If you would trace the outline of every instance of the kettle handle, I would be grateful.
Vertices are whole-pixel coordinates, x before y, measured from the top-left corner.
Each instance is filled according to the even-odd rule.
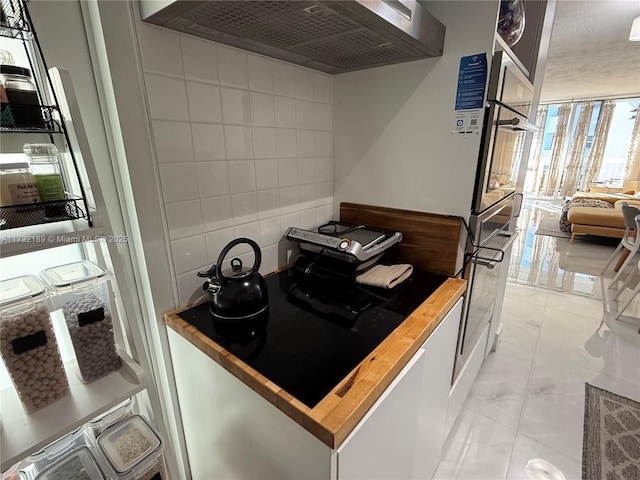
[[[215,266],[216,267],[215,272],[216,276],[221,280],[227,278],[222,273],[222,262],[231,249],[237,245],[245,243],[252,247],[254,254],[254,263],[252,267],[252,272],[257,272],[261,264],[261,250],[256,242],[248,238],[239,238],[232,241],[224,247],[219,256]]]

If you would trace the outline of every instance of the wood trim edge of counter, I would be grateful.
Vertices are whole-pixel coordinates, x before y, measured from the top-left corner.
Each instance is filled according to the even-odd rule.
[[[308,407],[236,357],[177,315],[188,307],[175,310],[164,315],[165,324],[191,343],[197,348],[329,447],[336,448],[342,443],[393,380],[423,344],[466,290],[466,280],[449,278],[431,295],[339,384],[312,409]]]

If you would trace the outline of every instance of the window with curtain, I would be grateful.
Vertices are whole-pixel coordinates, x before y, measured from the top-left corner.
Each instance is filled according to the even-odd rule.
[[[540,131],[534,135],[525,183],[525,193],[531,196],[546,198],[566,198],[578,191],[586,191],[599,187],[621,191],[625,181],[635,181],[640,191],[640,125],[637,118],[640,98],[560,103],[540,106],[538,110],[538,123]]]

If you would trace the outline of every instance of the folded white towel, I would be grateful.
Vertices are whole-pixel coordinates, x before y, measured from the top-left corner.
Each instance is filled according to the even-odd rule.
[[[396,265],[376,265],[364,273],[356,277],[356,282],[365,285],[373,286],[381,288],[391,289],[400,284],[410,276],[413,270],[412,264],[398,264]]]

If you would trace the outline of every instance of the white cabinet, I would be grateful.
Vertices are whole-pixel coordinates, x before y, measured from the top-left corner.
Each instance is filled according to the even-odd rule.
[[[417,421],[420,405],[421,384],[425,362],[424,351],[420,349],[386,390],[351,434],[338,449],[338,480],[361,479],[365,480],[382,479],[400,479],[411,478],[416,435]]]
[[[424,369],[421,383],[420,404],[417,428],[416,446],[413,467],[413,478],[422,479],[430,479],[438,465],[445,437],[445,427],[457,337],[461,318],[463,299],[461,298],[445,317],[435,330],[429,337],[423,346]]]

